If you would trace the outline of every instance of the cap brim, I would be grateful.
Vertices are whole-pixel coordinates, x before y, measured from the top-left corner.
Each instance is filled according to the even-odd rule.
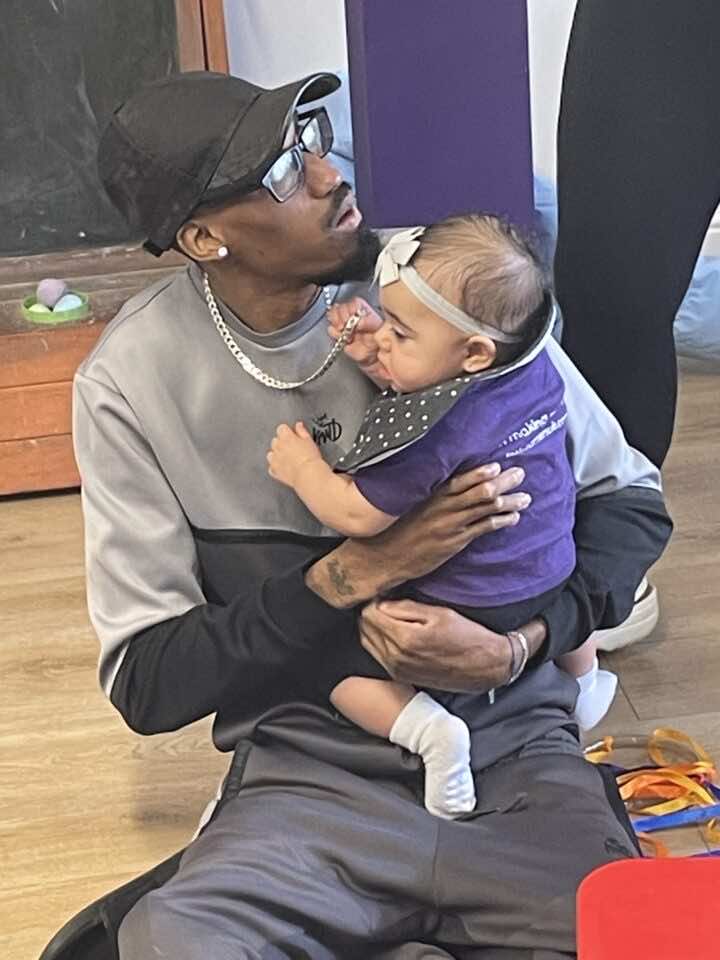
[[[245,114],[234,135],[230,140],[221,160],[199,203],[215,202],[244,189],[254,189],[282,150],[288,123],[298,106],[316,101],[328,96],[341,86],[340,78],[330,73],[317,73],[278,88],[263,91]]]

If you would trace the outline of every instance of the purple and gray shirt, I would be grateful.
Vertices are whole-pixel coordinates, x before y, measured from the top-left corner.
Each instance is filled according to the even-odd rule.
[[[455,474],[496,461],[504,468],[521,466],[527,474],[521,488],[532,496],[532,504],[523,513],[519,525],[479,537],[434,572],[411,583],[413,589],[451,604],[476,607],[500,606],[537,596],[565,581],[575,567],[575,548],[572,534],[575,514],[575,482],[566,451],[566,413],[563,382],[544,348],[534,359],[499,376],[462,381],[459,398],[433,423],[423,412],[434,396],[434,390],[392,397],[393,405],[376,418],[366,417],[365,423],[374,423],[377,436],[388,430],[396,437],[395,425],[426,432],[385,459],[350,468],[361,494],[379,510],[399,517],[430,497],[441,484]]]

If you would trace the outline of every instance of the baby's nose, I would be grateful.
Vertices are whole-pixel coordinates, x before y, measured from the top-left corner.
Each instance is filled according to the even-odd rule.
[[[384,323],[375,334],[376,345],[381,349],[389,349],[390,342],[389,327],[388,323]]]

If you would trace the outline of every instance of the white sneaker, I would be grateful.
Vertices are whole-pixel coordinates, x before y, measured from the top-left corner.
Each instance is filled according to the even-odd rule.
[[[616,627],[608,629],[595,631],[590,637],[597,642],[597,648],[602,651],[609,652],[621,649],[638,642],[652,639],[651,635],[658,621],[659,615],[659,605],[657,589],[644,578],[635,594],[635,603],[629,617],[622,623]]]

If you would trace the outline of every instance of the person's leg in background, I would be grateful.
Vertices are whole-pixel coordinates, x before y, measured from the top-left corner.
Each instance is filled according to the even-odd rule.
[[[670,446],[675,413],[677,377],[672,326],[720,195],[720,116],[717,105],[720,88],[720,4],[715,0],[578,0],[564,76],[558,136],[559,239],[555,261],[556,290],[564,317],[563,347],[618,418],[630,442],[660,467]]]

